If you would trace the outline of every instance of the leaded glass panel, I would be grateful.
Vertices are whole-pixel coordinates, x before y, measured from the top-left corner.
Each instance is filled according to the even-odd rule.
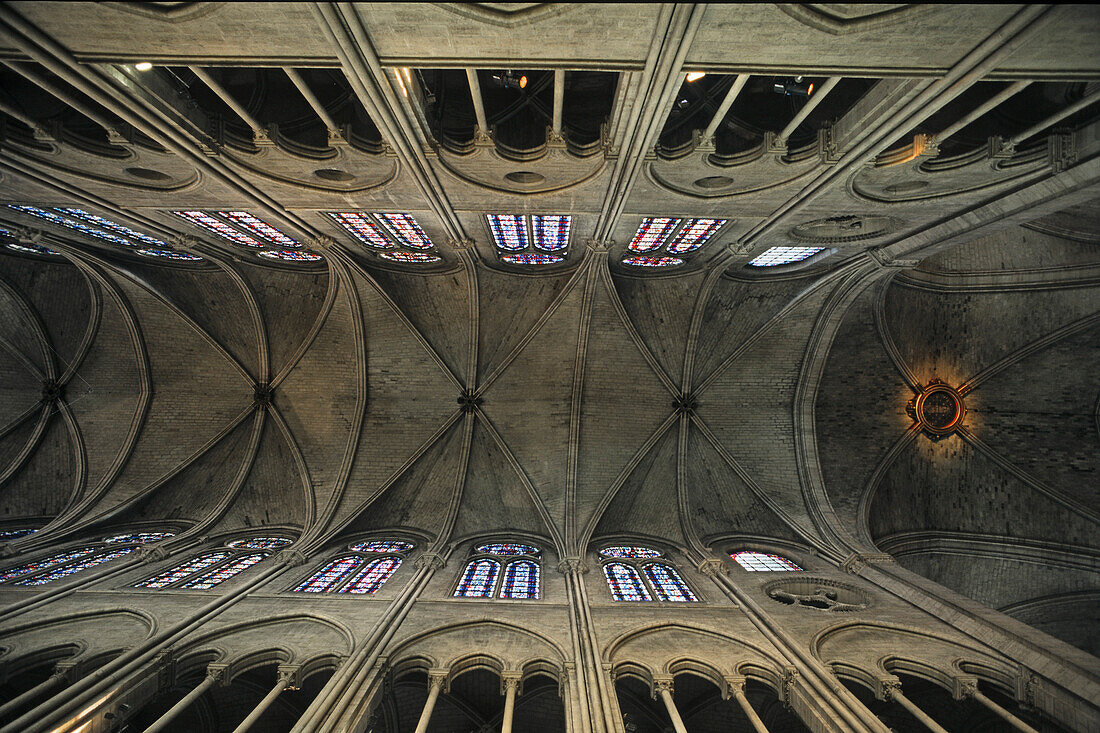
[[[328,212],[329,216],[349,233],[368,246],[381,249],[391,249],[396,245],[384,236],[375,222],[367,215],[355,212]]]
[[[222,551],[200,556],[187,561],[164,573],[136,583],[134,587],[151,588],[164,588],[198,572],[205,570],[229,557],[230,553]]]
[[[694,251],[710,240],[719,229],[725,224],[727,220],[717,219],[688,219],[684,226],[668,246],[668,251],[673,254],[681,254]]]
[[[492,598],[495,583],[500,570],[500,563],[494,560],[483,558],[469,563],[454,594],[458,597]]]
[[[257,553],[236,558],[230,562],[215,568],[200,576],[187,581],[179,587],[190,589],[209,589],[233,577],[248,568],[260,562],[267,557],[269,553]]]
[[[525,216],[521,215],[497,214],[487,214],[487,218],[490,229],[496,245],[499,249],[513,252],[525,249],[528,243],[527,225]]]
[[[231,541],[226,543],[226,547],[235,548],[258,549],[273,549],[285,546],[291,544],[293,540],[283,537],[254,537],[256,538],[240,539]]]
[[[141,544],[158,541],[174,536],[174,533],[166,532],[137,532],[112,536],[104,539],[103,542],[108,543],[130,543]]]
[[[86,556],[94,552],[96,548],[82,548],[49,557],[9,569],[0,574],[0,582],[6,581],[29,574],[33,573]]]
[[[58,211],[123,235],[131,239],[136,240],[155,247],[164,247],[168,244],[161,240],[134,230],[128,227],[78,208],[57,208]]]
[[[13,585],[26,586],[33,586],[42,585],[103,563],[107,562],[135,551],[135,547],[127,547],[93,556],[71,564],[53,570],[45,574],[17,581]]]
[[[535,562],[528,560],[517,560],[509,563],[505,570],[500,594],[500,598],[521,599],[537,599],[539,595],[539,565]]]
[[[549,252],[565,250],[568,246],[571,222],[571,217],[567,215],[532,215],[533,245],[538,249]]]
[[[604,565],[604,571],[613,599],[617,601],[651,601],[652,599],[639,574],[633,567],[622,563],[612,562]]]
[[[823,250],[823,247],[772,247],[751,260],[748,264],[754,267],[770,267],[802,261]]]
[[[396,239],[404,245],[413,249],[430,249],[435,245],[411,215],[400,213],[377,213],[376,215],[383,224]]]
[[[475,547],[477,552],[502,556],[523,555],[539,555],[540,551],[536,547],[518,543],[489,543]]]
[[[301,247],[301,244],[269,224],[263,221],[246,211],[218,211],[218,215],[224,217],[254,235],[263,237],[277,246],[295,248]]]
[[[403,541],[389,540],[363,542],[351,545],[350,549],[361,552],[384,553],[405,553],[411,551],[414,547],[413,543]]]
[[[346,579],[361,562],[362,558],[358,556],[346,556],[331,562],[298,586],[292,589],[296,592],[318,593],[323,592],[329,592]]]
[[[752,551],[742,551],[730,556],[747,571],[800,571],[803,569],[791,561],[781,556],[772,554]]]
[[[612,546],[603,548],[600,552],[606,557],[619,558],[629,558],[640,559],[661,557],[661,552],[650,548],[633,546]]]
[[[658,217],[648,217],[643,220],[628,247],[633,252],[647,252],[660,248],[664,241],[680,222],[680,218]]]
[[[338,592],[354,594],[371,594],[380,589],[389,578],[397,569],[401,563],[401,559],[394,557],[384,557],[375,559],[362,568],[350,582],[341,588]]]
[[[227,224],[202,211],[174,211],[176,215],[233,243],[249,247],[260,248],[264,245],[252,237],[240,232]]]
[[[643,571],[653,587],[659,601],[684,602],[694,602],[698,600],[676,570],[668,565],[657,563],[649,563],[643,567]]]

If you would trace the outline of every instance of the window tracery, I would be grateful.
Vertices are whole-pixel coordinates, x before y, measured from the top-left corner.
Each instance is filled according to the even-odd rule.
[[[520,599],[530,600],[540,598],[540,573],[541,551],[533,546],[520,543],[485,543],[474,547],[474,556],[467,564],[454,593],[454,597]]]
[[[565,260],[570,238],[572,217],[568,215],[542,215],[486,214],[486,220],[500,260],[509,264],[530,265],[534,266],[556,264]]]
[[[20,586],[33,586],[42,585],[110,561],[136,551],[140,545],[174,536],[172,532],[138,532],[111,536],[89,545],[73,549],[0,571],[0,583],[8,583]]]
[[[321,261],[323,257],[317,254],[308,252],[289,250],[266,250],[258,253],[259,256],[269,259],[292,262],[312,262]]]
[[[345,231],[373,250],[382,258],[390,261],[404,263],[429,263],[438,262],[443,259],[429,250],[434,250],[434,242],[412,215],[405,213],[368,213],[345,211],[330,211],[325,214]]]
[[[822,251],[824,247],[786,247],[780,246],[770,248],[751,260],[748,265],[752,267],[772,267],[802,261]]]
[[[326,563],[322,568],[291,589],[293,592],[324,593],[372,594],[379,590],[400,566],[403,559],[414,547],[413,543],[399,540],[378,540],[352,544],[348,548],[353,554],[344,555]]]
[[[684,264],[685,260],[677,256],[694,252],[711,240],[729,220],[722,219],[659,217],[645,217],[627,247],[628,252],[620,262],[625,265],[651,268],[674,267]],[[654,253],[647,256],[641,256],[637,253]],[[665,253],[657,254],[664,247]]]
[[[157,589],[171,587],[191,589],[209,589],[235,576],[270,556],[270,550],[291,544],[294,540],[278,536],[237,539],[224,544],[225,549],[206,553],[187,560],[168,570],[135,583],[133,587]],[[264,550],[243,555],[241,550]]]
[[[742,551],[735,553],[731,553],[731,558],[747,571],[754,572],[764,571],[769,572],[792,571],[803,571],[801,567],[783,556],[755,551]]]
[[[600,550],[604,572],[613,601],[647,601],[656,600],[664,602],[698,602],[698,598],[679,573],[665,558],[661,551],[647,547],[619,545],[606,547]]]

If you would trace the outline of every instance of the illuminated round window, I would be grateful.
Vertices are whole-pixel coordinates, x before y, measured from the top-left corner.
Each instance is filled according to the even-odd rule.
[[[907,412],[921,428],[925,432],[935,440],[950,434],[958,428],[965,413],[965,409],[962,397],[956,389],[939,379],[934,379],[915,396],[907,405]]]

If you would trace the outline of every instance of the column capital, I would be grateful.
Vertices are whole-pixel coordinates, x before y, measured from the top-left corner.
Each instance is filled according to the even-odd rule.
[[[312,248],[324,250],[329,250],[337,245],[337,240],[330,236],[322,234],[315,237],[310,238],[308,242],[309,246]]]
[[[582,557],[565,557],[560,560],[557,565],[557,569],[560,574],[567,575],[573,573],[586,573],[590,570]]]
[[[463,250],[471,248],[474,246],[474,241],[470,238],[447,238],[446,244],[456,250]]]
[[[746,677],[742,675],[724,675],[723,678],[727,686],[722,691],[722,696],[725,701],[732,695],[739,693],[743,693],[746,682]]]
[[[157,545],[147,546],[142,547],[139,551],[139,557],[142,562],[158,562],[167,558],[170,554],[165,547],[158,543]]]
[[[977,677],[973,676],[957,676],[953,678],[953,692],[955,700],[961,700],[973,697],[978,692],[977,681]]]
[[[215,679],[219,687],[225,687],[229,685],[230,681],[228,671],[228,664],[222,663],[211,663],[207,665],[207,676]]]
[[[500,674],[500,679],[501,683],[500,688],[502,695],[506,695],[509,689],[515,689],[517,695],[521,694],[522,672],[518,671],[505,671]]]
[[[446,563],[445,557],[439,553],[427,551],[418,556],[414,563],[414,567],[419,570],[425,569],[436,570],[445,567]]]
[[[699,564],[697,569],[700,573],[709,577],[714,577],[721,574],[726,574],[730,571],[728,566],[721,558],[706,558]]]
[[[654,699],[662,692],[666,691],[671,695],[674,691],[674,679],[673,675],[667,674],[661,674],[652,676],[651,695]]]
[[[278,681],[287,683],[284,689],[295,690],[299,690],[301,683],[301,665],[279,665],[277,669],[278,677]]]
[[[299,549],[284,549],[279,552],[277,557],[291,567],[303,565],[307,563],[309,559],[307,555]]]
[[[884,701],[891,701],[895,693],[901,693],[901,684],[900,679],[892,675],[887,676],[881,676],[876,680],[877,684],[877,688],[876,693],[878,698]]]
[[[429,688],[440,688],[443,693],[449,692],[449,682],[450,668],[429,668],[427,671],[429,682]]]
[[[607,253],[614,244],[613,240],[605,240],[587,239],[585,241],[585,245],[588,250],[597,253]]]
[[[852,574],[857,574],[867,565],[893,562],[893,556],[887,553],[853,553],[845,559],[841,565],[841,569],[845,572]]]

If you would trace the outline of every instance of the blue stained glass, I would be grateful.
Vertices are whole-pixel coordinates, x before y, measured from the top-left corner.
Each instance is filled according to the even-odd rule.
[[[651,563],[643,566],[643,571],[653,586],[659,601],[684,602],[697,602],[697,598],[690,589],[675,569],[667,565],[656,563]]]
[[[693,251],[707,242],[727,221],[720,219],[689,219],[681,230],[668,246],[668,251],[673,254],[681,254]]]
[[[569,240],[571,217],[567,215],[532,215],[532,226],[534,237],[534,246],[538,249],[552,252],[566,249]]]
[[[135,547],[127,547],[93,556],[72,564],[66,565],[45,574],[17,581],[13,585],[26,586],[33,586],[42,585],[67,576],[107,562],[135,551]]]
[[[64,563],[89,555],[94,552],[96,548],[82,548],[49,557],[9,569],[0,574],[0,582],[6,581]]]
[[[162,588],[173,584],[191,575],[207,569],[229,557],[229,552],[216,552],[191,559],[164,573],[136,583],[134,587],[151,588]]]
[[[500,259],[505,262],[512,264],[531,265],[543,265],[556,264],[564,261],[564,257],[547,254],[527,252],[522,252],[518,253],[501,255]]]
[[[460,597],[492,598],[495,582],[500,570],[500,562],[483,558],[469,563],[453,596]]]
[[[363,552],[382,553],[405,553],[411,551],[414,547],[413,543],[404,541],[390,540],[384,540],[382,541],[371,541],[363,542],[351,545],[350,549]]]
[[[645,252],[657,249],[661,246],[667,237],[676,227],[682,219],[663,217],[650,217],[643,220],[628,247],[633,252]]]
[[[10,249],[21,252],[37,254],[58,256],[60,253],[40,245],[31,243],[25,244],[13,243],[5,245]]]
[[[430,249],[435,245],[412,216],[401,213],[378,213],[375,214],[395,238],[404,245],[413,249]]]
[[[217,211],[218,215],[223,217],[253,234],[264,238],[278,246],[294,248],[301,247],[300,243],[280,231],[274,227],[245,211]]]
[[[346,556],[331,562],[298,586],[292,589],[296,592],[306,592],[310,593],[329,592],[346,579],[361,562],[362,558],[358,556]]]
[[[801,571],[802,568],[782,556],[766,553],[750,551],[742,551],[730,556],[747,571]]]
[[[257,553],[240,557],[230,562],[213,569],[202,575],[184,583],[180,587],[190,589],[209,589],[233,577],[248,568],[260,562],[267,557],[269,553]]]
[[[751,260],[748,264],[754,267],[771,267],[804,260],[824,249],[823,247],[772,247]]]
[[[57,208],[54,210],[68,214],[82,220],[123,235],[131,239],[136,240],[155,247],[166,247],[166,242],[134,230],[128,227],[78,208]]]
[[[361,569],[349,583],[339,590],[340,593],[361,594],[371,594],[380,589],[401,564],[401,558],[385,557],[373,560]]]
[[[24,536],[34,532],[34,529],[18,529],[14,530],[8,530],[0,531],[0,540],[11,539]]]
[[[395,245],[383,235],[374,221],[367,215],[354,212],[327,212],[330,217],[343,228],[366,245],[381,249],[392,249]]]
[[[120,236],[91,227],[80,222],[43,209],[31,206],[9,204],[8,207],[34,216],[87,235],[127,247],[135,246],[133,242]]]
[[[633,567],[620,563],[609,563],[603,566],[605,574],[613,599],[617,601],[651,601],[652,599],[639,574]]]
[[[478,546],[474,549],[479,552],[501,556],[526,555],[539,555],[540,551],[535,547],[523,544],[515,543],[491,543]]]
[[[657,268],[677,266],[683,264],[684,260],[676,257],[664,256],[631,256],[623,259],[622,263],[626,265]]]
[[[175,211],[174,214],[231,242],[248,247],[260,248],[264,245],[252,237],[244,234],[231,227],[227,224],[204,212],[203,211]]]
[[[644,547],[628,546],[612,546],[603,548],[600,552],[606,557],[619,558],[632,558],[639,559],[660,557],[663,554],[659,551]]]
[[[262,251],[258,253],[260,257],[277,260],[297,262],[312,262],[321,261],[323,257],[314,253],[289,250],[270,250],[268,251]]]
[[[523,215],[488,214],[487,218],[496,246],[500,249],[513,252],[522,250],[527,247],[528,240],[526,220]]]
[[[504,598],[521,599],[537,599],[539,595],[539,567],[537,563],[527,560],[517,560],[508,564],[505,571],[500,596]]]
[[[393,261],[409,263],[422,263],[439,262],[441,258],[433,254],[422,252],[414,252],[397,251],[393,252],[382,252],[378,255],[385,259]]]
[[[227,542],[226,546],[232,548],[263,549],[273,549],[285,546],[291,544],[293,540],[282,537],[255,537],[257,538],[240,539]]]
[[[132,543],[139,544],[157,541],[174,536],[174,533],[166,532],[139,532],[137,533],[123,534],[105,538],[102,542],[109,543]]]
[[[136,251],[141,255],[182,261],[202,261],[202,257],[188,253],[159,249],[140,249]]]

